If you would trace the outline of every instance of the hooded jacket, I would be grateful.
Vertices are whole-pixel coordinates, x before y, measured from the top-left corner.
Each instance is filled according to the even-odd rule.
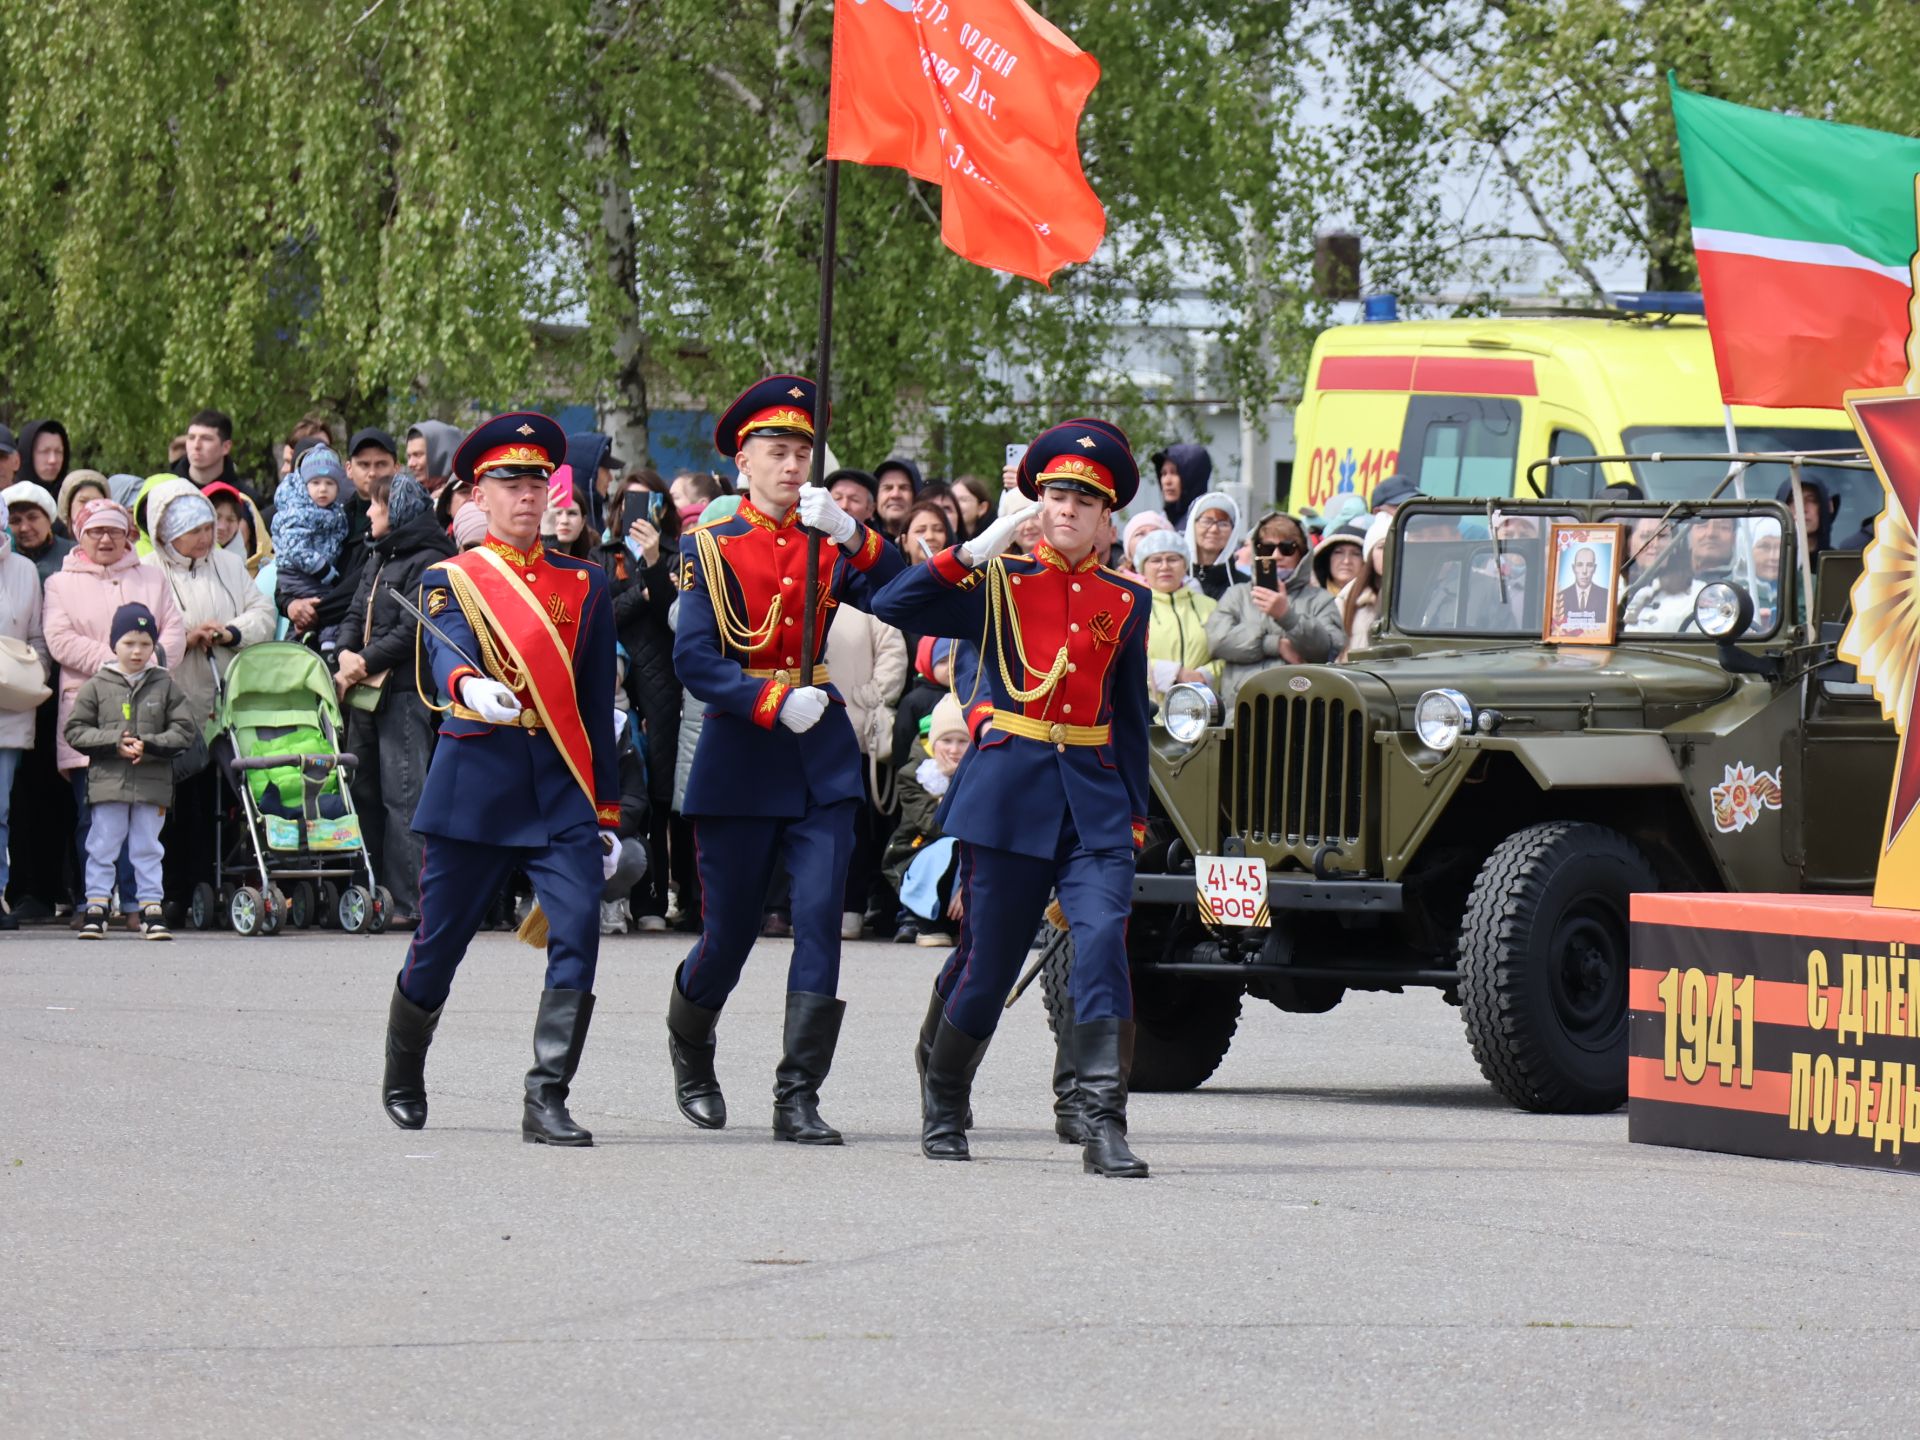
[[[1192,503],[1203,494],[1208,493],[1213,466],[1210,454],[1202,444],[1180,442],[1150,456],[1156,486],[1161,468],[1166,461],[1171,460],[1181,476],[1181,494],[1177,500],[1162,503],[1168,522],[1177,529],[1185,526]]]
[[[0,635],[27,642],[39,658],[51,681],[54,670],[44,637],[42,583],[32,561],[13,552],[10,534],[0,527]],[[32,749],[35,743],[37,709],[15,712],[0,712],[0,749]],[[26,817],[15,815],[16,826]]]
[[[56,503],[44,487],[33,481],[18,480],[0,492],[0,501],[10,509],[15,504],[38,506],[48,516],[51,532],[46,543],[31,552],[7,536],[15,555],[34,564],[40,582],[57,572],[64,557],[75,545],[63,532]]]
[[[249,573],[257,579],[261,569],[273,556],[274,551],[269,528],[258,506],[249,494],[223,482],[216,481],[202,487],[202,492],[211,501],[226,495],[235,498],[246,508],[251,521],[252,547],[248,543],[248,532],[244,529],[237,531],[224,548],[244,563]]]
[[[424,487],[429,479],[444,482],[451,477],[453,456],[463,435],[459,428],[446,422],[430,419],[416,423],[407,430],[406,439],[417,435],[425,440],[427,448],[427,475],[422,481]]]
[[[91,804],[130,803],[169,807],[173,798],[172,757],[190,749],[198,730],[191,699],[157,661],[130,677],[114,661],[84,683],[62,723],[61,742],[88,757],[87,797]],[[146,753],[138,763],[118,754],[120,737],[128,730],[146,743]]]
[[[130,499],[124,500],[133,517],[137,532],[134,549],[144,561],[154,553],[155,516],[152,510],[152,498],[159,488],[179,478],[168,472],[160,472],[143,479]]]
[[[70,470],[58,487],[56,503],[56,517],[63,529],[62,533],[72,537],[72,514],[76,492],[84,486],[91,484],[97,486],[103,494],[111,495],[111,485],[108,477],[100,471],[89,469]]]
[[[1325,663],[1336,659],[1346,645],[1346,634],[1335,598],[1311,583],[1311,567],[1304,558],[1282,582],[1290,602],[1285,615],[1277,621],[1253,606],[1250,583],[1235,584],[1222,598],[1205,625],[1212,656],[1225,662],[1220,695],[1224,704],[1231,705],[1241,686],[1254,674],[1288,662],[1281,653],[1281,641],[1290,641],[1301,663]],[[1265,524],[1274,511],[1255,524]]]
[[[1813,558],[1834,547],[1833,535],[1834,507],[1830,489],[1824,481],[1815,476],[1803,475],[1801,481],[1802,491],[1817,496],[1820,521],[1818,528],[1809,534],[1810,551]],[[1782,482],[1776,493],[1775,500],[1788,507],[1791,516],[1793,484],[1791,479]]]
[[[55,419],[43,419],[29,422],[18,435],[17,448],[20,459],[17,477],[57,488],[72,468],[73,455],[71,441],[63,424]],[[42,480],[34,466],[33,454],[36,443],[41,436],[49,433],[58,435],[62,442],[62,458],[58,472],[49,480]]]
[[[311,584],[323,585],[335,574],[347,533],[346,499],[353,489],[348,481],[339,481],[339,493],[331,506],[321,507],[308,494],[308,482],[296,469],[281,481],[276,494],[272,533],[283,592],[292,572],[307,577]]]
[[[925,485],[922,471],[918,464],[909,458],[896,456],[889,458],[874,470],[876,489],[888,469],[903,470],[909,476],[916,498]]]
[[[1243,519],[1236,502],[1223,492],[1207,495],[1205,504],[1187,509],[1184,534],[1189,554],[1196,558],[1192,577],[1205,595],[1215,600],[1222,598],[1230,587],[1247,578],[1232,565],[1232,558],[1246,534]],[[1200,553],[1195,532],[1195,521],[1199,514],[1209,510],[1221,510],[1229,515],[1232,525],[1226,543],[1213,563],[1201,566],[1196,560]]]
[[[605,501],[597,492],[596,482],[599,466],[612,447],[609,437],[597,432],[570,432],[567,436],[567,465],[571,473],[574,499],[586,520],[586,528],[593,548],[598,546],[599,538],[605,527]]]
[[[98,565],[79,547],[66,555],[60,572],[45,582],[43,621],[50,656],[60,665],[56,764],[63,772],[86,766],[88,759],[64,740],[65,725],[80,687],[115,658],[110,639],[113,615],[121,605],[137,601],[149,607],[160,630],[156,663],[165,664],[184,654],[185,623],[165,577],[157,567],[145,565],[131,548],[108,568]]]
[[[165,575],[187,632],[201,624],[213,624],[238,633],[238,644],[218,644],[212,652],[196,649],[182,651],[169,667],[177,685],[188,695],[196,722],[204,728],[212,719],[216,702],[215,665],[223,672],[238,649],[274,638],[277,618],[271,605],[254,582],[243,561],[217,546],[199,560],[187,561],[169,542],[155,541],[154,552],[145,562]],[[148,512],[156,535],[160,532],[163,513],[176,502],[199,493],[190,480],[169,477],[148,496]]]
[[[343,621],[338,638],[339,650],[361,653],[370,675],[393,671],[386,685],[400,687],[400,693],[413,693],[416,683],[424,694],[432,694],[432,676],[421,647],[417,646],[417,621],[403,609],[387,588],[391,585],[417,604],[422,576],[428,567],[457,553],[430,506],[374,540],[368,561],[362,568],[359,586]]]

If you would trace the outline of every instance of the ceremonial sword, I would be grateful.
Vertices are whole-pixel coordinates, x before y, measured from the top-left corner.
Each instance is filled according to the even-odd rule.
[[[389,595],[463,662],[481,676],[491,678],[484,666],[475,661],[432,620],[420,607],[415,604],[396,586],[390,583],[385,586]]]

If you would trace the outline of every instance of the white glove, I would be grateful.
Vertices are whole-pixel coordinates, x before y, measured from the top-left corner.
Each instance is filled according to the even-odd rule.
[[[1149,662],[1151,689],[1163,694],[1177,682],[1181,667],[1179,661],[1168,659],[1154,659]]]
[[[603,848],[602,867],[603,885],[611,881],[619,867],[620,855],[620,843],[618,837],[609,832],[602,832],[601,837]]]
[[[1030,504],[995,521],[981,534],[965,542],[962,548],[962,558],[972,567],[983,565],[1007,549],[1021,525],[1032,516],[1037,506]]]
[[[815,726],[825,713],[829,700],[825,690],[815,685],[792,690],[784,699],[778,717],[781,724],[796,734],[805,733]]]
[[[464,679],[460,687],[463,703],[486,721],[496,724],[512,724],[518,720],[522,707],[511,689],[497,680],[475,676]]]
[[[849,543],[858,532],[857,522],[835,502],[828,490],[808,484],[799,491],[798,506],[800,523],[825,535],[835,543],[841,545]]]

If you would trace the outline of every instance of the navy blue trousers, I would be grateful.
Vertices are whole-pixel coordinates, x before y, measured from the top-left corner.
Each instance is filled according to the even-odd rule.
[[[793,949],[788,978],[788,992],[837,995],[842,907],[853,846],[854,813],[860,802],[850,799],[812,807],[798,820],[704,815],[693,820],[696,860],[701,884],[703,927],[700,938],[681,966],[677,983],[687,998],[704,1009],[719,1010],[736,985],[761,926],[763,905],[776,863],[783,864],[790,879]]]
[[[454,976],[486,912],[516,867],[524,867],[549,924],[548,963],[544,989],[591,991],[597,964],[602,847],[597,824],[588,819],[558,832],[545,847],[511,847],[423,835],[419,920],[398,985],[417,1006],[433,1011],[446,1000]]]
[[[1056,891],[1073,936],[1075,955],[1070,988],[1076,1023],[1109,1018],[1131,1018],[1133,1011],[1125,938],[1131,903],[1134,860],[1132,849],[1094,850],[1082,846],[1070,813],[1064,815],[1053,863],[993,847],[959,843],[959,880],[964,896],[964,916],[956,947],[935,984],[946,1001],[946,1016],[955,1027],[979,1040],[991,1036],[1002,1014],[1004,1003],[1025,962],[1051,893]]]

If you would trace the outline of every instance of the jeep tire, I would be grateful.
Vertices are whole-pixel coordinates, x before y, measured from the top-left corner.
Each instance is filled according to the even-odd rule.
[[[1642,853],[1621,834],[1597,824],[1559,821],[1530,826],[1504,839],[1482,866],[1469,896],[1460,936],[1459,991],[1465,1029],[1480,1069],[1497,1091],[1522,1109],[1553,1113],[1594,1113],[1615,1110],[1626,1098],[1630,895],[1658,889],[1657,880]]]
[[[1194,1090],[1212,1075],[1230,1047],[1241,1009],[1241,987],[1234,982],[1202,977],[1191,978],[1136,972],[1132,977],[1135,1023],[1135,1050],[1129,1085],[1134,1092],[1168,1092]],[[1074,952],[1070,933],[1054,929],[1043,946],[1040,978],[1049,1024],[1056,1036],[1072,1023],[1071,978]]]

